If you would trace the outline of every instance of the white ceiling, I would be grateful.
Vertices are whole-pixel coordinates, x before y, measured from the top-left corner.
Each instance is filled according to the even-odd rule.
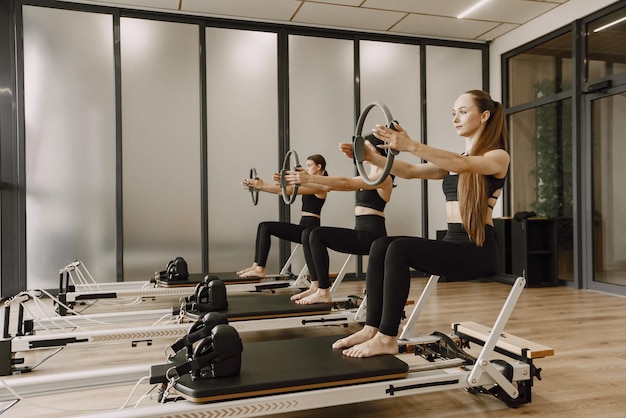
[[[480,41],[492,40],[567,2],[569,0],[491,0],[462,20],[455,17],[480,0],[65,0],[70,2],[110,5],[146,10],[156,10],[197,15],[319,27],[335,28],[400,35]]]

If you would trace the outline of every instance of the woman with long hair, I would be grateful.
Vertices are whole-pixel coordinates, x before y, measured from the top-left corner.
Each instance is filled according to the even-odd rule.
[[[365,327],[359,331],[334,343],[332,348],[343,349],[343,354],[350,357],[369,357],[377,355],[398,353],[397,334],[410,287],[410,268],[426,273],[462,280],[470,280],[486,276],[495,272],[498,264],[498,253],[493,223],[492,211],[504,185],[511,158],[507,151],[507,135],[502,105],[492,99],[488,93],[480,90],[471,90],[459,96],[454,105],[452,121],[458,136],[464,138],[465,152],[461,154],[432,147],[413,140],[401,126],[396,125],[396,131],[380,125],[374,129],[374,136],[387,143],[378,147],[409,152],[426,162],[415,164],[395,159],[391,172],[400,178],[442,180],[448,227],[444,240],[431,240],[418,237],[386,237],[376,240],[370,249],[366,280],[367,305]],[[384,166],[386,160],[368,146],[365,159],[377,166]]]

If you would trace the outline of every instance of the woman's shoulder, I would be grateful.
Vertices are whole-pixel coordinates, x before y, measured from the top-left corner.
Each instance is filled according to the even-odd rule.
[[[495,158],[504,159],[508,162],[510,160],[510,156],[508,152],[504,149],[500,148],[496,148],[488,151],[483,155],[488,156]]]

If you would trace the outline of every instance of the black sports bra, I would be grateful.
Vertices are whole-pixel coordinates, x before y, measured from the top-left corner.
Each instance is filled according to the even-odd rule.
[[[302,212],[307,212],[312,213],[317,215],[321,215],[321,211],[323,206],[325,202],[325,199],[318,198],[315,194],[302,194]]]
[[[382,198],[376,189],[370,190],[358,190],[356,193],[356,206],[360,206],[365,207],[384,212],[385,207],[387,202]]]
[[[442,188],[447,201],[458,201],[458,182],[459,174],[452,174],[448,173],[443,180]],[[505,178],[497,178],[491,175],[485,177],[488,181],[490,197],[491,198],[497,199],[498,196],[494,195],[496,191],[504,187],[505,182]],[[488,204],[489,208],[493,209],[492,205]]]

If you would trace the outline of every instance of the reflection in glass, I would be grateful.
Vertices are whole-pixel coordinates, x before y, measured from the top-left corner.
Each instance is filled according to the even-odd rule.
[[[573,206],[572,183],[572,153],[571,100],[567,99],[514,114],[509,119],[511,153],[511,177],[512,213],[523,211],[535,211],[537,215],[558,219],[559,279],[573,279],[573,239],[572,210]]]
[[[626,191],[622,180],[626,178],[626,166],[623,161],[626,154],[626,143],[623,139],[623,133],[626,129],[626,120],[623,116],[626,111],[626,94],[622,93],[592,102],[593,177],[593,225],[595,281],[621,285],[626,285],[626,218],[623,214],[626,210]]]
[[[614,13],[607,15],[588,24],[587,31],[587,81],[589,81],[619,73],[626,71],[626,44],[624,41],[626,38],[626,10],[622,9]]]
[[[539,98],[571,89],[572,80],[571,65],[572,48],[571,33],[569,32],[516,55],[509,60],[509,100],[508,107],[530,102]]]

